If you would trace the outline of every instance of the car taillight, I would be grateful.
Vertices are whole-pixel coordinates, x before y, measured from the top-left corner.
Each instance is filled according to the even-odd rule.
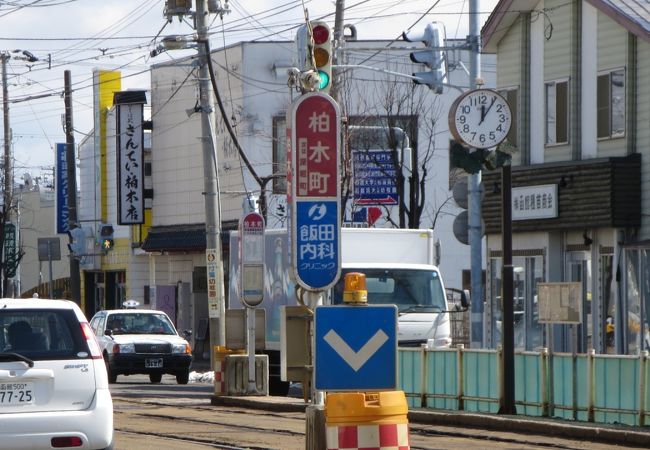
[[[90,326],[87,322],[82,322],[81,325],[82,332],[87,343],[92,357],[94,359],[101,359],[102,357],[101,351],[94,334]]]
[[[64,436],[62,437],[55,437],[51,439],[51,443],[52,447],[57,448],[82,447],[83,443],[81,438],[74,436]]]

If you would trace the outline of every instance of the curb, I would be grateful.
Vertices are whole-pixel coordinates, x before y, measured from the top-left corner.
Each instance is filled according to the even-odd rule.
[[[509,431],[547,436],[554,435],[558,437],[647,448],[650,437],[650,427],[644,428],[621,425],[597,424],[582,422],[569,422],[546,418],[540,418],[521,416],[504,416],[489,414],[482,414],[452,411],[445,411],[422,409],[411,409],[408,413],[408,422],[413,424],[454,426],[462,428],[475,428],[496,431]],[[245,397],[210,395],[210,403],[214,406],[236,406],[274,412],[305,412],[310,403],[299,400],[283,397],[257,397],[253,396]]]
[[[210,403],[214,406],[236,406],[274,412],[305,412],[309,404],[302,401],[287,401],[285,397],[256,397],[252,396],[246,397],[240,397],[217,395],[210,395]]]
[[[497,431],[510,431],[541,435],[554,435],[559,437],[616,444],[625,444],[643,447],[647,447],[650,440],[650,429],[620,425],[597,424],[582,422],[569,422],[551,419],[519,416],[501,416],[497,415],[456,412],[451,413],[433,410],[414,409],[409,411],[408,418],[411,423],[466,427],[486,429]]]

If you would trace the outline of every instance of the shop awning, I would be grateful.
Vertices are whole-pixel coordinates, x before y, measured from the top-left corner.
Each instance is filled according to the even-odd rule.
[[[189,253],[204,252],[206,248],[206,236],[204,224],[180,224],[182,225],[160,226],[155,226],[151,228],[141,248],[147,252],[166,252],[173,253],[182,252]],[[229,241],[229,231],[236,228],[236,224],[224,224],[221,235],[222,247],[228,245]]]

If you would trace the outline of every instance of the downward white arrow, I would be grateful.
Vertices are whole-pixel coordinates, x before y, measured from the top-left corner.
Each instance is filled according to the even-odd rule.
[[[380,329],[368,340],[358,352],[353,351],[350,347],[334,330],[330,330],[324,337],[324,339],[356,373],[377,351],[388,339],[387,334]]]

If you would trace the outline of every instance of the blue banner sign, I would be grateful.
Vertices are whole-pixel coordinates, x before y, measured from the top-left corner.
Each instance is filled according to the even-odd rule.
[[[67,232],[69,228],[68,190],[69,188],[67,172],[67,144],[63,143],[56,143],[55,180],[55,187],[56,195],[55,199],[56,229],[56,234],[63,234]]]

